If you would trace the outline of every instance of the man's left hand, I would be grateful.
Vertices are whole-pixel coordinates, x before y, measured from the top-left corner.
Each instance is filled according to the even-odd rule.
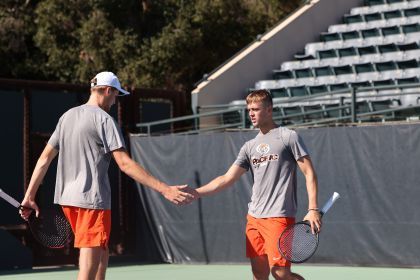
[[[312,231],[313,234],[318,233],[320,232],[322,223],[321,219],[321,215],[319,211],[311,210],[309,210],[303,220],[307,221],[310,223]]]

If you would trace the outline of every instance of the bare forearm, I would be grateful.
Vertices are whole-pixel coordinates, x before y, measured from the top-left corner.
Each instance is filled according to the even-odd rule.
[[[213,194],[218,192],[231,185],[232,183],[227,180],[225,176],[219,176],[207,184],[195,190],[199,193],[200,196],[205,196]]]
[[[317,177],[315,173],[313,173],[306,176],[306,181],[308,196],[308,208],[311,209],[317,209],[318,207],[318,188]]]
[[[50,162],[46,159],[40,158],[37,163],[33,172],[27,191],[24,198],[34,200],[36,194],[39,188],[39,187],[43,180],[50,164]]]
[[[197,189],[196,188],[197,193],[201,196],[205,196],[213,194],[233,185],[240,177],[240,176],[246,172],[246,169],[242,168],[237,165],[233,164],[225,174],[214,179],[207,184]]]
[[[129,176],[136,181],[157,191],[162,194],[168,186],[168,185],[160,181],[148,173],[147,171],[134,161],[131,161],[121,170]]]
[[[180,205],[188,203],[194,198],[193,191],[185,185],[179,186],[170,186],[160,181],[151,175],[141,166],[138,163],[131,159],[127,152],[123,149],[118,149],[114,151],[113,150],[112,154],[117,164],[122,171],[133,179],[139,183],[144,185],[158,192],[162,195],[168,200],[177,205]]]
[[[297,162],[301,170],[305,177],[308,195],[308,208],[311,209],[317,209],[318,207],[318,189],[317,176],[312,164],[311,160],[309,156],[305,156],[305,157],[300,158]]]

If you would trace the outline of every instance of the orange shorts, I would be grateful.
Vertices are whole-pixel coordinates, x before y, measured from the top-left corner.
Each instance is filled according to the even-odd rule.
[[[75,236],[74,247],[78,248],[107,247],[110,235],[111,227],[111,210],[93,209],[89,209],[70,206],[62,206],[63,211],[73,230]]]
[[[255,218],[250,215],[247,215],[246,236],[246,254],[248,258],[253,258],[258,256],[267,255],[268,260],[270,267],[276,266],[285,267],[290,267],[291,263],[282,257],[278,248],[278,242],[281,232],[289,225],[295,223],[295,219],[287,217],[261,218]]]

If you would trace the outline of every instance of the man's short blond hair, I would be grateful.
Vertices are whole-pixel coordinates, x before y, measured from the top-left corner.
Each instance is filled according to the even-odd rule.
[[[249,104],[256,102],[262,102],[266,107],[271,106],[273,106],[273,103],[271,95],[269,91],[265,90],[258,90],[250,92],[246,98],[246,103]]]

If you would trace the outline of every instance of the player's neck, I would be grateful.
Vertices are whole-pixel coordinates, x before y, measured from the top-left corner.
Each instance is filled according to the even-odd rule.
[[[86,104],[88,105],[100,107],[103,110],[109,113],[110,107],[107,103],[104,98],[100,98],[100,96],[93,94],[91,94],[89,99]]]
[[[260,127],[260,131],[262,134],[266,134],[267,133],[273,129],[278,127],[276,123],[271,119],[271,120],[266,123],[261,125]]]

